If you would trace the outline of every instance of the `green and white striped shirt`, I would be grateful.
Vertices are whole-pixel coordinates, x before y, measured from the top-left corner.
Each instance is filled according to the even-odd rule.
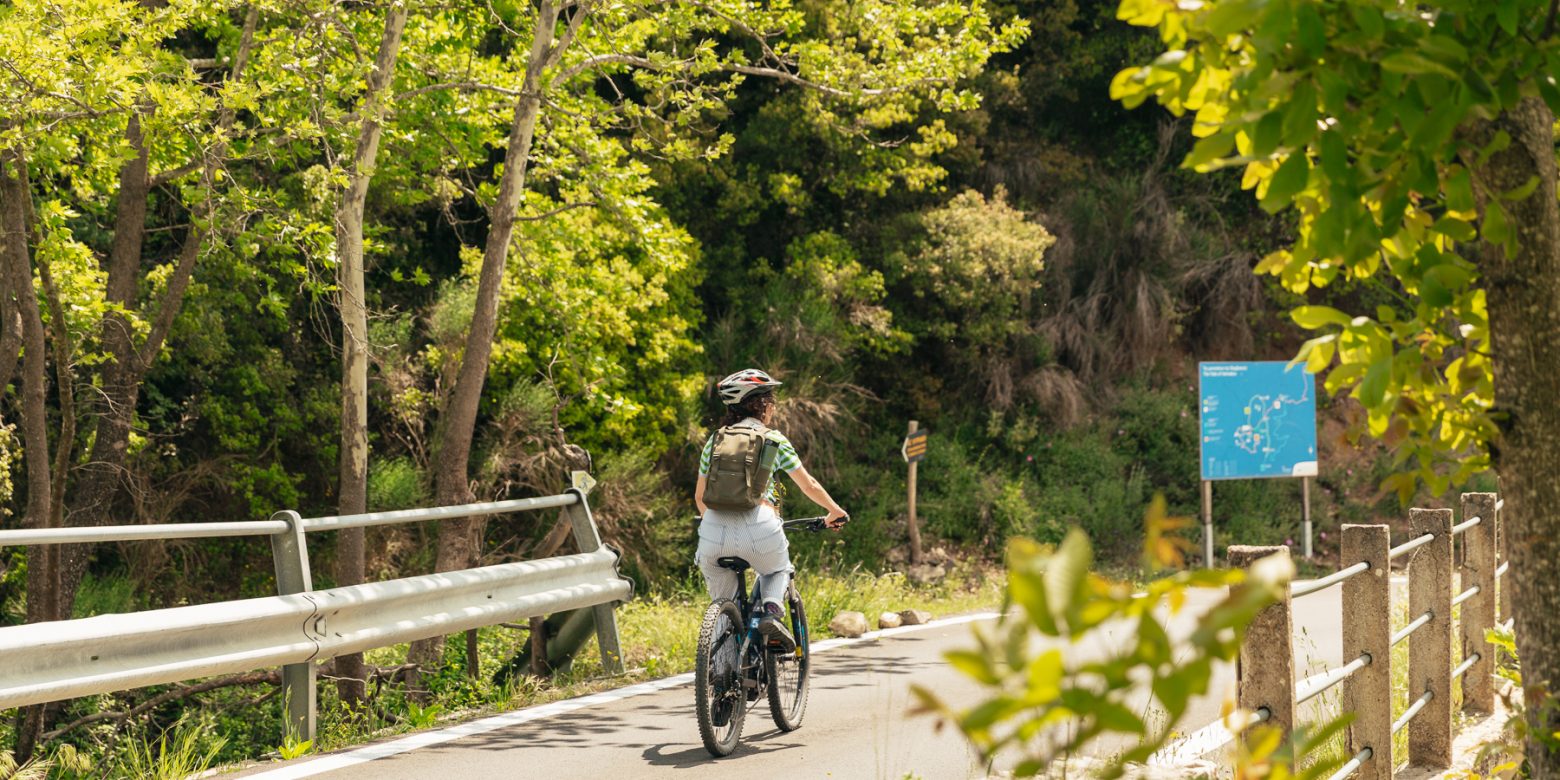
[[[781,432],[771,429],[765,433],[765,438],[776,443],[779,449],[765,494],[765,500],[773,504],[776,499],[777,486],[773,475],[777,471],[792,472],[802,467],[799,456],[793,444]],[[699,475],[703,477],[708,476],[713,449],[713,435],[707,439],[700,458]],[[748,418],[736,424],[756,427],[761,424],[753,418]]]

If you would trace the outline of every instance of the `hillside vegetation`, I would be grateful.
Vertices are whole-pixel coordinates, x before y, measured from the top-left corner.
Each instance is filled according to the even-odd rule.
[[[1292,239],[1290,224],[1261,210],[1235,172],[1198,176],[1178,166],[1192,144],[1187,121],[1158,110],[1128,111],[1109,97],[1110,78],[1159,50],[1156,33],[1117,22],[1115,1],[917,3],[917,15],[879,26],[875,2],[623,4],[633,12],[497,2],[466,8],[301,2],[140,5],[113,0],[74,0],[0,8],[0,143],[7,258],[0,363],[0,527],[262,519],[283,508],[310,516],[557,493],[587,461],[600,485],[589,498],[603,533],[650,598],[689,598],[697,453],[719,411],[712,382],[741,367],[760,366],[782,380],[777,424],[854,520],[837,538],[795,540],[797,558],[849,580],[904,568],[907,475],[897,449],[910,419],[932,432],[920,473],[919,514],[929,541],[979,565],[1016,534],[1051,543],[1080,526],[1108,567],[1135,567],[1144,509],[1156,493],[1184,516],[1198,510],[1197,360],[1291,358],[1306,336],[1286,314],[1305,299],[1252,272],[1260,258]],[[0,624],[263,595],[275,587],[264,539],[116,544],[51,560],[37,548],[0,551]],[[316,588],[534,556],[554,518],[526,513],[479,524],[466,542],[435,526],[392,527],[312,548]],[[230,738],[213,749],[231,759],[280,744],[271,727],[275,699],[231,691],[207,703],[175,701],[101,729],[55,734],[80,708],[7,718],[0,735],[29,752],[73,742],[90,751],[203,717]],[[1393,463],[1386,447],[1355,447],[1365,414],[1352,400],[1324,398],[1317,527],[1395,517],[1400,503],[1379,490]],[[1221,484],[1216,494],[1219,543],[1286,544],[1299,532],[1299,484],[1288,480]],[[449,707],[477,699],[435,649],[411,652]],[[1392,292],[1340,281],[1308,300],[1359,309]],[[558,58],[527,70],[538,32],[559,36]],[[531,72],[556,78],[527,109]],[[371,658],[381,672],[408,657]],[[811,513],[798,494],[786,511]]]

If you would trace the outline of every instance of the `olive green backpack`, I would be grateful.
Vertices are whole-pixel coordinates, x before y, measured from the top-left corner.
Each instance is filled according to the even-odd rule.
[[[764,498],[778,451],[778,445],[767,437],[768,429],[741,425],[721,427],[713,436],[712,450],[703,502],[712,509],[731,511],[747,511],[759,506]]]

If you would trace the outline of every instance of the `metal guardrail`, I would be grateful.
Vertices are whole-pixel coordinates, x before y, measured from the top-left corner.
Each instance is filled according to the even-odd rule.
[[[1241,658],[1262,660],[1238,665],[1240,706],[1270,714],[1270,721],[1286,731],[1293,727],[1298,706],[1341,684],[1345,708],[1358,714],[1346,735],[1353,757],[1332,776],[1337,780],[1357,773],[1370,780],[1392,779],[1397,766],[1392,736],[1408,729],[1408,762],[1420,766],[1447,769],[1452,759],[1454,686],[1462,684],[1462,709],[1485,713],[1494,707],[1494,653],[1484,638],[1489,628],[1511,626],[1509,589],[1498,586],[1510,572],[1501,531],[1504,501],[1492,493],[1464,493],[1461,498],[1463,522],[1453,524],[1453,509],[1411,509],[1408,518],[1417,535],[1396,547],[1389,546],[1390,530],[1386,524],[1344,525],[1341,550],[1351,565],[1326,577],[1292,585],[1289,595],[1260,614],[1242,642]],[[1292,683],[1294,658],[1289,633],[1293,599],[1343,584],[1340,608],[1344,656],[1354,661]],[[1393,648],[1407,642],[1409,674],[1420,694],[1394,719],[1394,668]],[[1402,597],[1394,594],[1391,561],[1407,556],[1408,607],[1413,619],[1394,630],[1391,606]],[[1246,566],[1269,555],[1290,556],[1287,546],[1241,549]],[[1461,658],[1452,654],[1460,644]]]
[[[316,518],[303,518],[301,522],[303,531],[311,533],[336,530],[340,529],[459,518],[572,506],[580,503],[580,494],[569,492],[561,495],[462,505],[369,513],[343,516],[328,516]]]
[[[1391,733],[1395,735],[1403,729],[1435,697],[1432,690],[1426,690],[1419,698],[1415,700],[1391,726]]]
[[[267,536],[288,531],[286,521],[278,520],[256,521],[144,525],[25,529],[0,531],[0,547],[84,543],[252,536]]]
[[[330,657],[573,609],[592,607],[605,670],[621,674],[622,663],[613,604],[632,598],[633,584],[617,572],[618,554],[602,544],[583,491],[575,489],[559,496],[306,520],[287,510],[261,522],[43,529],[0,532],[0,545],[43,544],[253,535],[270,536],[280,595],[183,607],[0,628],[0,666],[7,670],[0,684],[0,709],[281,665],[290,736],[300,740],[314,739],[316,700],[315,664]],[[316,591],[313,587],[304,532],[483,515],[562,507],[581,553]]]
[[[0,655],[7,669],[0,685],[0,709],[273,666],[304,663],[408,641],[630,598],[632,585],[616,575],[616,553],[604,548],[588,553],[303,593],[18,626],[0,630]]]
[[[1371,747],[1365,747],[1353,756],[1350,761],[1346,763],[1327,779],[1330,780],[1344,780],[1360,769],[1362,765],[1373,757],[1373,751]]]
[[[1477,662],[1481,660],[1482,654],[1477,652],[1472,654],[1467,658],[1457,667],[1453,671],[1451,676],[1454,680],[1462,678]]]
[[[1395,547],[1389,550],[1389,560],[1394,560],[1403,555],[1433,541],[1437,536],[1433,533],[1426,533]]]
[[[1370,567],[1369,562],[1360,562],[1318,579],[1291,586],[1291,598],[1297,598],[1315,593],[1342,582],[1355,575],[1368,571]]]
[[[1410,637],[1414,632],[1426,625],[1434,618],[1434,610],[1426,610],[1425,612],[1396,632],[1393,633],[1390,640],[1390,644],[1394,647]]]
[[[1295,688],[1296,704],[1301,704],[1337,685],[1368,665],[1372,662],[1372,657],[1367,652],[1346,665],[1320,673],[1299,682]]]

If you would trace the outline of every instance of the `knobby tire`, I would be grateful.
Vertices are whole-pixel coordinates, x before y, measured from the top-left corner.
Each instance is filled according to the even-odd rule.
[[[700,735],[706,749],[717,758],[729,755],[739,742],[747,704],[745,692],[741,685],[741,660],[738,654],[745,629],[744,621],[736,604],[728,599],[720,599],[710,604],[703,617],[698,640],[695,676],[696,708]],[[717,709],[724,705],[731,709],[724,725],[717,725]]]
[[[779,729],[784,732],[793,731],[800,727],[810,690],[810,653],[805,612],[801,599],[793,584],[787,598],[793,635],[798,650],[784,658],[774,651],[765,654],[766,673],[769,680],[768,697],[772,718]]]

